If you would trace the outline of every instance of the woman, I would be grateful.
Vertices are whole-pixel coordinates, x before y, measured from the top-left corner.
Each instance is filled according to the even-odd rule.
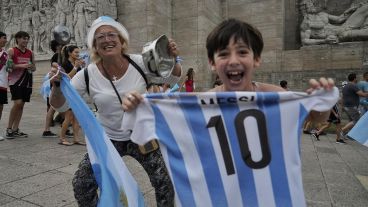
[[[71,83],[82,96],[87,93],[87,88],[89,88],[89,95],[98,108],[97,117],[112,142],[121,156],[129,155],[136,159],[143,167],[146,171],[155,190],[157,203],[157,206],[173,206],[174,194],[173,188],[167,173],[160,151],[158,150],[145,154],[140,153],[138,145],[130,141],[131,131],[122,128],[122,121],[125,113],[121,105],[121,97],[125,97],[128,91],[136,91],[127,97],[132,103],[139,101],[135,98],[140,94],[146,91],[146,83],[144,78],[137,69],[130,61],[134,61],[140,68],[144,68],[143,60],[141,55],[137,55],[127,54],[129,39],[128,33],[124,26],[109,17],[103,16],[95,20],[91,26],[87,39],[88,46],[91,51],[92,62],[88,67],[89,84],[87,87],[86,83],[84,72],[78,73],[72,78]],[[98,187],[94,177],[88,154],[84,158],[81,162],[73,180],[74,193],[79,206],[96,206],[98,200],[97,189]],[[55,76],[50,81],[54,86],[51,95],[50,101],[51,105],[57,109],[65,108],[65,99],[58,86],[57,81],[61,76]],[[181,71],[181,66],[176,62],[172,75],[162,82],[175,83],[180,79]],[[178,52],[176,47],[176,43],[170,40],[168,47],[170,54],[174,57],[178,57]],[[51,77],[58,72],[54,67],[50,75]]]
[[[195,88],[194,77],[194,70],[193,68],[189,68],[186,75],[186,79],[180,88],[179,92],[180,91],[181,91],[183,87],[185,88],[185,92],[194,92]]]
[[[73,112],[69,110],[65,112],[65,118],[62,124],[62,126],[60,134],[60,140],[59,144],[69,146],[75,144],[81,145],[85,145],[85,143],[79,140],[79,129],[80,127],[78,122],[75,118]],[[62,49],[62,62],[61,66],[69,76],[72,79],[81,68],[84,64],[83,60],[80,60],[79,57],[80,50],[77,46],[73,45],[68,45],[70,46],[64,46]],[[66,133],[68,129],[70,123],[72,125],[74,137],[73,135],[73,144],[68,141],[67,142]]]

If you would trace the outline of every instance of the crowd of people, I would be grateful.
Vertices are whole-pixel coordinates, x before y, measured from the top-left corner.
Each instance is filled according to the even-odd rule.
[[[331,110],[330,115],[328,119],[325,123],[320,124],[313,127],[313,122],[310,120],[308,118],[304,124],[303,131],[305,134],[309,134],[313,137],[318,141],[320,140],[320,135],[325,135],[325,130],[331,127],[332,123],[335,125],[336,143],[345,144],[345,140],[349,139],[348,133],[354,126],[363,115],[367,112],[368,102],[368,72],[364,72],[362,80],[358,82],[358,78],[356,73],[352,73],[348,75],[347,80],[349,81],[342,83],[341,94],[341,98],[339,102]],[[342,118],[343,114],[339,112],[342,111],[346,114],[346,116],[349,121],[342,126]]]
[[[123,25],[113,19],[104,16],[98,18],[93,22],[87,35],[87,45],[90,50],[91,62],[87,67],[79,58],[79,48],[71,45],[59,45],[55,42],[50,45],[55,53],[51,61],[51,70],[49,74],[51,87],[49,102],[52,107],[48,108],[43,136],[56,137],[50,130],[53,115],[56,111],[64,115],[64,120],[59,138],[62,145],[83,144],[79,136],[79,126],[60,88],[60,76],[59,65],[71,79],[71,84],[81,96],[89,96],[98,109],[96,115],[107,135],[121,156],[130,155],[140,163],[148,174],[155,191],[158,206],[174,206],[174,190],[168,175],[160,150],[154,149],[142,152],[137,144],[129,140],[132,132],[121,125],[125,112],[134,110],[141,102],[143,93],[149,92],[148,84],[140,72],[145,66],[141,55],[128,53],[129,43],[129,33]],[[209,34],[206,45],[209,63],[212,69],[218,75],[212,92],[236,91],[279,92],[288,90],[286,81],[281,86],[253,81],[253,74],[261,63],[261,55],[263,48],[263,41],[261,33],[256,28],[249,24],[235,19],[228,19],[221,23]],[[0,118],[3,105],[7,103],[7,88],[9,84],[13,103],[6,132],[6,138],[27,137],[28,135],[19,129],[20,121],[25,103],[30,101],[30,97],[32,93],[32,79],[35,68],[33,52],[26,48],[29,40],[29,34],[25,32],[18,32],[15,36],[17,45],[6,52],[3,48],[7,42],[5,33],[0,33]],[[80,206],[96,206],[98,201],[98,187],[87,153],[82,159],[73,180],[74,194]],[[343,136],[354,125],[360,116],[358,108],[360,103],[366,103],[367,99],[359,99],[359,97],[368,97],[367,87],[368,73],[364,73],[365,81],[357,85],[357,76],[352,74],[348,76],[349,83],[342,90],[344,110],[352,121],[340,129]],[[161,79],[164,88],[157,90],[164,93],[171,86],[178,84],[183,72],[181,63],[176,61],[171,76]],[[330,90],[335,86],[332,79],[322,78],[318,81],[311,78],[308,93],[316,89],[323,88]],[[194,82],[194,69],[190,68],[187,72],[185,80],[180,86],[180,91],[184,87],[186,92],[193,92],[196,88]],[[174,40],[170,40],[168,46],[169,53],[172,57],[177,59],[179,53],[177,44]],[[323,120],[330,112],[322,113],[311,112],[310,121],[314,122]],[[74,135],[73,143],[69,142],[66,137],[68,127],[71,123]],[[330,114],[336,117],[331,121],[341,118],[337,110],[333,110]],[[318,138],[321,132],[317,131],[313,134]],[[367,105],[362,104],[361,108],[367,110]]]

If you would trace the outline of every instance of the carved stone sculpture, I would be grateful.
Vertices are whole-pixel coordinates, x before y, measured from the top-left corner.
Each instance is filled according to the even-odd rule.
[[[303,14],[303,20],[300,26],[301,30],[301,40],[303,45],[325,44],[329,44],[347,41],[353,41],[368,40],[368,3],[366,2],[354,4],[340,15],[338,16],[332,15],[325,12],[320,8],[314,4],[312,0],[303,0],[301,3],[301,10]]]
[[[86,4],[85,0],[78,0],[78,1],[75,6],[74,13],[73,12],[74,19],[73,23],[74,27],[75,41],[77,45],[83,49],[87,48],[86,47],[86,42],[85,37],[87,33],[86,22],[86,12],[85,8]]]
[[[92,22],[100,15],[108,15],[115,19],[117,18],[117,9],[116,0],[0,0],[1,2],[0,14],[1,18],[0,30],[5,32],[9,40],[6,47],[12,47],[14,44],[14,34],[20,30],[28,32],[31,37],[28,45],[34,52],[36,56],[41,55],[51,54],[49,47],[49,43],[52,39],[52,29],[57,25],[67,26],[71,33],[71,43],[76,44],[82,48],[86,48],[86,42],[85,38],[88,30]]]

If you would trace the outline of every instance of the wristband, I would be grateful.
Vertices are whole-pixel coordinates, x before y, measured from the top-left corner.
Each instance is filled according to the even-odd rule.
[[[176,56],[175,61],[175,63],[180,63],[184,60],[179,56]]]

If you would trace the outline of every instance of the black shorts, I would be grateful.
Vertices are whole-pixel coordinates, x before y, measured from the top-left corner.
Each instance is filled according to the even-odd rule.
[[[335,114],[331,112],[328,120],[327,121],[334,124],[340,124],[341,122],[340,118],[336,117]]]
[[[11,85],[10,88],[11,93],[12,97],[11,99],[13,100],[17,100],[21,99],[24,102],[29,102],[32,92],[32,88],[23,87],[21,86]]]
[[[7,91],[0,90],[0,104],[8,104],[8,102]]]

